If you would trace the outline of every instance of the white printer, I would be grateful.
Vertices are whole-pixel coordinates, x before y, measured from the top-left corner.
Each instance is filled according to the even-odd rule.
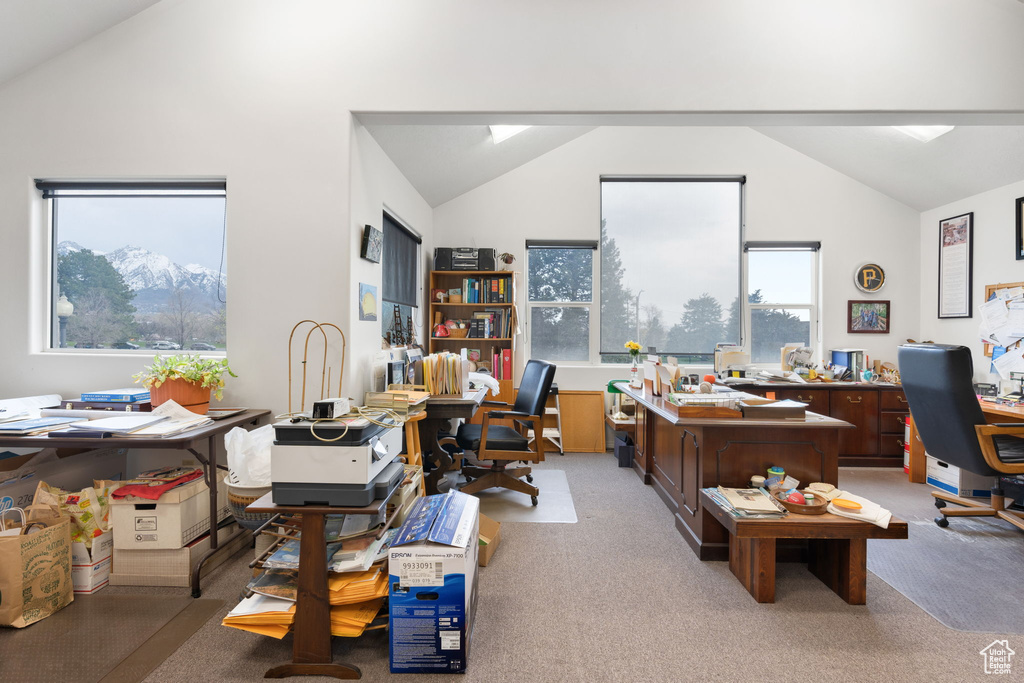
[[[367,506],[375,499],[386,497],[404,477],[403,463],[396,460],[402,448],[403,431],[399,422],[392,427],[375,425],[361,418],[355,418],[346,430],[342,422],[285,421],[274,424],[276,439],[271,450],[272,496],[275,504],[284,505],[321,504],[335,506]],[[320,441],[316,436],[326,439],[342,438],[335,441]],[[315,435],[309,430],[312,425]]]

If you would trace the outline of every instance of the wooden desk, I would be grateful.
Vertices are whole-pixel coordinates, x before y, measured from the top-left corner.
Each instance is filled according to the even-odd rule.
[[[925,449],[916,428],[916,423],[911,419],[909,440],[911,445],[909,459],[909,481],[913,483],[926,483],[926,469],[927,465]],[[981,400],[979,402],[987,423],[1009,423],[1024,422],[1024,406],[1008,406]]]
[[[780,466],[804,484],[817,481],[838,484],[838,434],[841,428],[853,428],[848,422],[808,412],[806,420],[782,420],[727,418],[682,418],[659,397],[653,396],[649,391],[631,388],[624,382],[618,384],[621,391],[634,399],[637,404],[634,470],[646,484],[651,484],[674,516],[677,529],[701,560],[725,560],[728,554],[728,534],[702,506],[699,489],[712,486],[741,487],[747,485],[752,474],[764,474],[770,466]]]
[[[426,400],[426,416],[419,424],[419,433],[425,461],[430,461],[433,465],[433,469],[424,475],[427,496],[442,492],[445,487],[440,483],[453,462],[452,456],[441,446],[439,435],[450,419],[456,418],[471,419],[489,391],[486,387],[478,390],[471,390],[464,393],[462,397],[432,397]]]
[[[236,533],[219,543],[217,536],[217,468],[226,469],[226,464],[218,464],[217,438],[235,427],[248,424],[255,425],[271,411],[262,409],[249,409],[239,414],[215,421],[210,425],[192,430],[176,436],[164,438],[120,436],[99,439],[86,438],[35,436],[0,436],[0,447],[80,448],[89,450],[106,449],[169,449],[186,450],[196,457],[203,466],[205,481],[209,488],[210,506],[210,549],[199,560],[193,568],[191,581],[192,597],[201,597],[200,574],[203,565],[222,548],[228,547],[233,540],[248,531],[240,527]],[[200,451],[204,440],[206,444],[206,455]],[[100,416],[110,416],[107,412]]]
[[[885,529],[870,523],[831,514],[813,515],[790,514],[780,519],[736,519],[702,491],[700,496],[705,508],[729,533],[729,565],[732,572],[759,603],[773,603],[775,594],[776,539],[809,539],[808,556],[809,570],[849,604],[860,605],[866,603],[866,539],[871,538],[908,539],[908,524],[893,517]]]
[[[400,487],[396,487],[386,499],[377,500],[367,507],[339,507],[315,505],[293,506],[275,505],[270,492],[246,507],[248,513],[301,514],[301,528],[296,608],[293,629],[293,662],[272,667],[265,674],[264,678],[281,678],[298,675],[310,675],[329,676],[341,679],[361,679],[361,670],[354,665],[332,662],[330,611],[327,572],[325,516],[329,514],[360,514],[379,515],[388,501]]]
[[[627,433],[635,442],[636,426],[636,420],[631,417],[625,420],[616,420],[612,418],[611,414],[605,413],[604,418],[606,424],[610,427],[613,432],[620,431]]]

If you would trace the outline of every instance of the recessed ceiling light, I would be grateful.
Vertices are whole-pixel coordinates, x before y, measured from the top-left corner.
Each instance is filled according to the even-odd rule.
[[[531,127],[530,125],[491,125],[489,126],[494,144],[497,144],[518,134]]]
[[[912,126],[892,126],[897,130],[921,142],[928,142],[954,129],[954,126],[933,126],[916,125]]]

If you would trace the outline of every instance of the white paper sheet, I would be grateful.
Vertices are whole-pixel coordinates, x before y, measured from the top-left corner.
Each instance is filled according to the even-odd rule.
[[[1006,353],[993,361],[992,365],[1003,380],[1010,380],[1010,372],[1019,372],[1024,373],[1024,349],[1018,348],[1013,349],[1007,349]]]

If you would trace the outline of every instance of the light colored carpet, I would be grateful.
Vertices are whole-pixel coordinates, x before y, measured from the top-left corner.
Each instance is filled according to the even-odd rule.
[[[840,474],[840,485],[854,492],[870,491],[869,498],[908,522],[910,539],[903,541],[869,540],[868,568],[945,625],[961,631],[1024,634],[1024,596],[1018,588],[1024,583],[1024,533],[1006,522],[992,518],[951,517],[948,529],[939,528],[933,520],[938,514],[931,495],[932,487],[922,484],[909,484],[901,470],[883,470],[844,468]]]
[[[499,522],[574,523],[578,521],[577,516],[565,471],[535,468],[532,474],[534,479],[533,484],[540,490],[537,507],[532,505],[530,495],[506,489],[492,488],[474,494],[480,499],[480,509],[482,513]],[[464,483],[464,479],[460,479],[460,483]]]

